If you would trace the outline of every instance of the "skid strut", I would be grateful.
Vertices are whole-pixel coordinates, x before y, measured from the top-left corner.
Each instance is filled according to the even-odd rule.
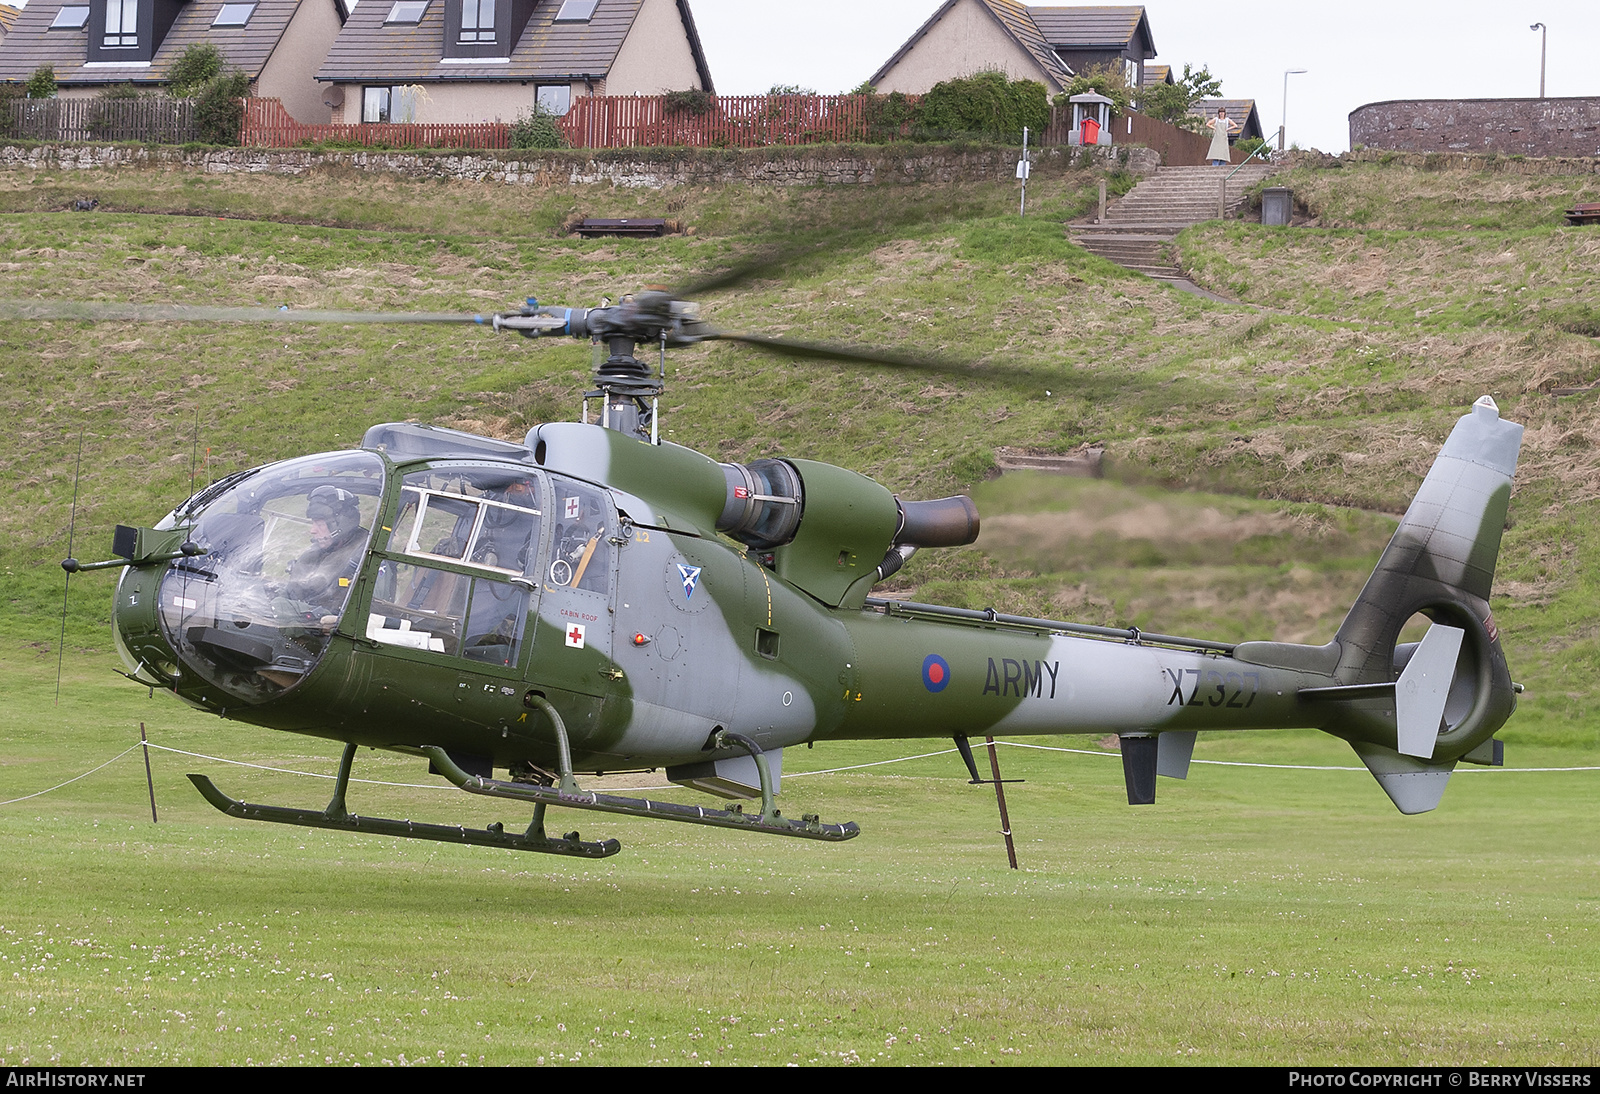
[[[242,819],[364,833],[599,859],[619,853],[621,846],[617,840],[581,841],[575,831],[560,838],[549,838],[544,831],[544,805],[537,805],[529,828],[524,833],[508,832],[499,824],[480,829],[354,815],[346,810],[345,799],[356,746],[348,743],[342,756],[333,796],[325,810],[259,805],[238,801],[222,793],[207,776],[190,773],[188,777],[210,804],[225,814]]]

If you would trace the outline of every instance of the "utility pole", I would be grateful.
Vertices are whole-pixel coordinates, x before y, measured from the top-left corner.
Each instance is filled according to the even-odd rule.
[[[1279,151],[1283,151],[1286,146],[1287,96],[1288,77],[1293,74],[1304,74],[1309,70],[1298,69],[1296,70],[1285,70],[1283,85],[1283,113],[1279,133]]]
[[[1546,70],[1547,26],[1541,22],[1530,25],[1530,30],[1539,30],[1541,34],[1541,53],[1540,74],[1539,95],[1540,99],[1545,98],[1546,92],[1545,74]]]

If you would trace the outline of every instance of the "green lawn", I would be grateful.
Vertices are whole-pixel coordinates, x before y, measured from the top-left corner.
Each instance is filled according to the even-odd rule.
[[[861,837],[837,847],[583,814],[568,823],[625,848],[599,864],[252,824],[215,814],[182,776],[200,770],[245,800],[321,806],[328,782],[154,751],[160,824],[151,823],[138,753],[50,794],[0,808],[0,1063],[315,1062],[1596,1063],[1597,771],[1461,771],[1435,814],[1402,818],[1342,744],[1314,734],[1203,735],[1197,759],[1311,767],[1197,766],[1146,809],[1125,806],[1119,760],[1088,739],[1042,741],[1095,754],[1004,749],[1021,872],[1006,869],[992,793],[969,785],[954,754],[784,782],[784,810],[861,823]],[[1327,640],[1456,416],[1486,391],[1528,429],[1493,604],[1514,676],[1529,687],[1502,737],[1513,769],[1599,765],[1600,437],[1592,397],[1549,394],[1600,378],[1591,320],[1596,258],[1590,236],[1550,225],[1545,213],[1590,182],[1543,178],[1538,216],[1497,181],[1370,166],[1304,177],[1331,230],[1202,225],[1179,241],[1198,278],[1252,307],[1205,302],[1134,277],[1070,245],[1060,227],[1095,189],[1088,173],[1036,174],[1029,220],[1014,217],[1010,184],[791,190],[733,187],[652,196],[597,187],[508,188],[186,176],[178,172],[0,174],[0,297],[475,311],[539,299],[587,305],[650,282],[675,283],[773,245],[789,264],[707,301],[708,318],[727,328],[931,351],[1019,370],[1009,378],[845,370],[719,346],[682,351],[669,364],[668,435],[724,459],[795,455],[843,463],[916,498],[972,488],[986,532],[974,549],[921,552],[886,589],[891,595],[1225,638]],[[353,445],[373,421],[415,418],[510,436],[575,411],[589,349],[470,331],[0,322],[0,695],[0,802],[49,788],[136,743],[141,720],[159,746],[298,771],[332,772],[332,747],[201,716],[113,675],[107,574],[73,580],[61,704],[53,704],[69,524],[78,558],[104,558],[112,524],[154,522],[196,482],[263,461]],[[476,825],[522,819],[449,790],[357,785],[358,812]],[[1109,478],[1089,484],[1017,475],[985,483],[998,445],[1060,453],[1087,442],[1106,447]],[[681,216],[698,232],[657,241],[576,241],[553,231],[576,214]],[[788,774],[938,751],[942,741],[831,745],[786,756]],[[417,760],[370,754],[356,776],[442,786]],[[1412,212],[1406,223],[1336,214],[1367,207]],[[89,191],[103,200],[90,216],[58,211]]]

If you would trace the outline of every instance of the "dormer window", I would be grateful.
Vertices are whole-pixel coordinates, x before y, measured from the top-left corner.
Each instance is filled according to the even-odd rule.
[[[239,28],[247,25],[257,5],[253,3],[224,3],[219,12],[211,24],[212,28]]]
[[[81,29],[87,24],[90,10],[88,6],[67,6],[59,9],[49,29]]]
[[[462,19],[459,41],[463,43],[492,43],[496,41],[495,18],[495,0],[463,0]]]
[[[586,23],[590,22],[598,6],[599,0],[564,0],[554,20],[556,24],[571,23]]]
[[[414,25],[419,24],[427,8],[427,0],[398,0],[392,6],[385,20],[385,25]]]
[[[138,0],[106,0],[105,34],[102,45],[107,48],[129,48],[138,46]]]

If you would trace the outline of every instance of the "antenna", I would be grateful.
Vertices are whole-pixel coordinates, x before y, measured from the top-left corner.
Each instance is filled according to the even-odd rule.
[[[64,658],[65,637],[70,581],[72,570],[64,565],[65,575],[63,605],[60,636],[58,643],[58,669],[54,705],[59,705],[59,698]],[[76,568],[76,563],[73,557],[73,546],[75,531],[75,513],[78,496],[81,468],[81,458],[83,447],[83,429],[80,425],[80,436],[74,478],[74,492],[69,523],[69,540],[68,559]]]

